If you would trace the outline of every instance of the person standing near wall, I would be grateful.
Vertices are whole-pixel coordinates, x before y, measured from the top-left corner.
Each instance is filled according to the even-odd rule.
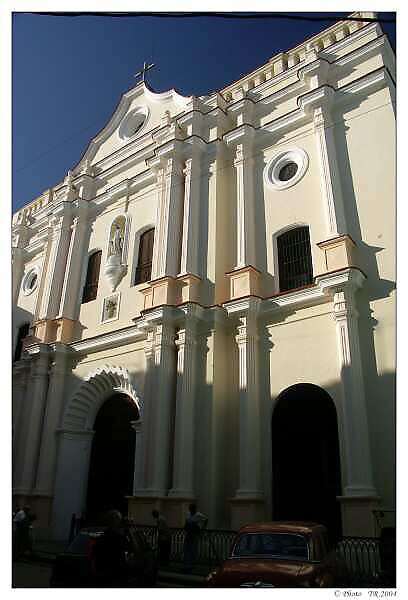
[[[157,510],[153,510],[152,513],[153,518],[155,519],[158,531],[158,539],[159,561],[160,565],[167,565],[169,561],[171,546],[171,532],[166,520]]]
[[[184,571],[187,573],[191,573],[198,554],[198,547],[201,531],[207,526],[208,519],[204,514],[197,511],[197,506],[193,503],[189,505],[189,512],[185,522],[184,531],[185,531],[184,548]]]

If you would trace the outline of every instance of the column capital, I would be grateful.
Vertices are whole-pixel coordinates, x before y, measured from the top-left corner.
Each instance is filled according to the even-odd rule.
[[[160,347],[174,347],[175,336],[174,325],[167,323],[165,324],[161,324],[157,325],[155,332],[154,341],[155,348]]]
[[[333,317],[335,321],[343,320],[345,318],[353,316],[357,318],[359,314],[356,307],[355,299],[355,295],[353,291],[349,288],[341,290],[335,291],[333,295]]]
[[[147,331],[147,335],[146,340],[144,346],[144,350],[146,357],[147,361],[153,358],[154,354],[154,326],[153,328]]]
[[[180,350],[186,346],[197,346],[197,338],[195,329],[190,328],[186,329],[180,329],[177,334],[177,339],[176,337],[175,343],[176,347]]]
[[[183,174],[186,179],[187,179],[191,176],[192,164],[193,160],[192,157],[186,159],[184,168],[183,169]]]
[[[236,140],[234,162],[234,167],[237,168],[243,165],[245,161],[247,161],[253,158],[253,153],[254,141],[255,133],[252,127],[244,125],[239,129],[242,129],[244,133],[240,138]]]
[[[49,345],[51,352],[51,362],[50,369],[51,373],[56,374],[64,374],[69,368],[74,368],[76,364],[80,359],[75,350],[74,350],[68,345],[61,342],[55,342]]]
[[[238,346],[242,345],[247,343],[250,338],[255,340],[259,340],[257,317],[256,313],[251,312],[244,316],[239,316],[238,321],[237,329],[238,333],[235,337],[236,342]]]

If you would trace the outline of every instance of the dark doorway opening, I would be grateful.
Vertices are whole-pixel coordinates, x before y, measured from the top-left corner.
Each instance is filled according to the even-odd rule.
[[[104,510],[115,509],[121,510],[122,514],[127,514],[127,503],[126,496],[132,495],[133,486],[135,451],[135,432],[130,424],[139,418],[139,413],[133,401],[127,396],[123,394],[115,394],[106,401],[100,409],[95,420],[89,471],[86,515],[88,522],[97,521]]]
[[[341,536],[341,520],[340,507],[336,497],[341,494],[341,477],[336,408],[329,394],[319,387],[311,384],[297,384],[280,393],[272,418],[273,488],[273,519],[278,520],[291,520],[312,521],[326,525],[329,531],[330,538],[334,541]]]

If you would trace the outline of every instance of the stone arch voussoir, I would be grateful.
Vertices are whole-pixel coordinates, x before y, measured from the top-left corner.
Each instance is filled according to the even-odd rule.
[[[119,366],[105,365],[96,369],[87,375],[69,401],[64,413],[62,425],[63,430],[91,430],[97,414],[101,406],[108,397],[114,393],[123,393],[130,397],[136,405],[141,419],[143,414],[143,403],[136,391],[129,373],[125,368]]]

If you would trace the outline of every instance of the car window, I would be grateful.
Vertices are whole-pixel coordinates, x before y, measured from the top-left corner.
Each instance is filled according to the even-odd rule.
[[[304,536],[295,534],[288,534],[274,533],[272,534],[263,533],[259,534],[244,534],[240,536],[233,550],[233,556],[243,556],[268,555],[272,557],[278,557],[290,559],[300,559],[307,560],[309,557],[309,552],[307,540]]]

